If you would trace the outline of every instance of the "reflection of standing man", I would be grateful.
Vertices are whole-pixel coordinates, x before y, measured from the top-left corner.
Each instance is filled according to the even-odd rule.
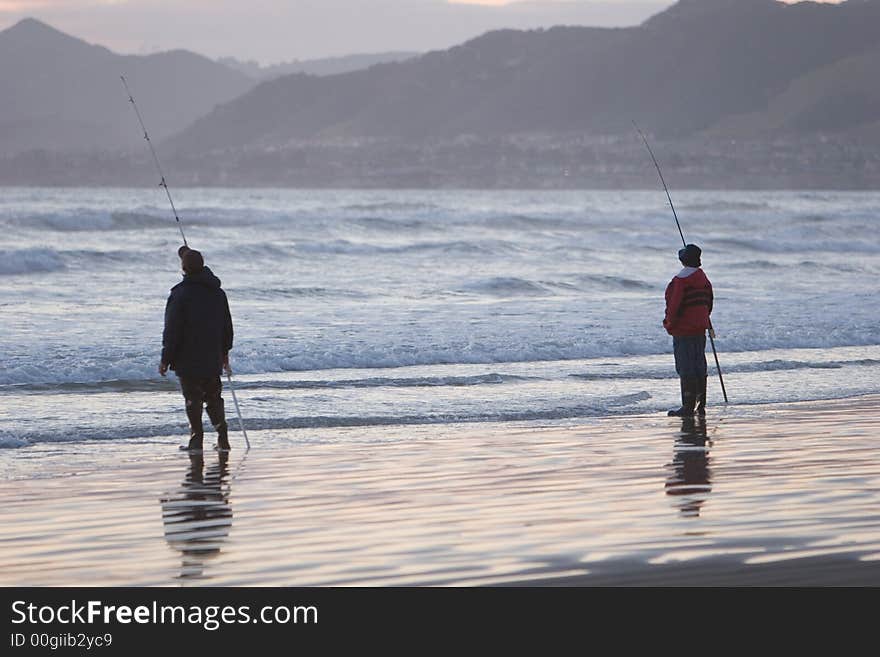
[[[229,371],[228,354],[233,344],[233,327],[228,302],[220,281],[204,263],[201,253],[183,246],[179,251],[184,279],[172,288],[166,305],[162,352],[159,373],[164,377],[168,369],[174,370],[179,377],[186,404],[186,411],[191,430],[189,444],[185,449],[201,450],[203,446],[202,407],[206,407],[208,415],[218,434],[218,449],[229,450],[228,431],[225,415],[220,376],[223,370]]]
[[[688,517],[698,517],[707,495],[711,490],[706,426],[703,417],[686,417],[681,419],[682,425],[680,437],[675,443],[673,461],[666,483],[666,494],[673,496],[682,496],[682,501],[678,506],[682,515]]]
[[[680,409],[669,411],[670,416],[692,416],[696,413],[705,416],[706,398],[707,364],[705,355],[706,341],[706,329],[711,330],[710,316],[714,301],[712,285],[701,268],[701,248],[689,243],[677,253],[684,267],[670,282],[665,292],[666,310],[663,326],[672,337],[676,371],[680,378],[682,404]]]
[[[220,451],[218,464],[210,467],[204,473],[204,460],[201,452],[191,451],[190,456],[190,466],[178,492],[161,500],[166,539],[170,546],[180,551],[182,555],[181,578],[197,578],[202,576],[206,559],[219,555],[221,542],[229,535],[233,514],[228,502],[229,492],[226,480],[228,476],[228,452]]]

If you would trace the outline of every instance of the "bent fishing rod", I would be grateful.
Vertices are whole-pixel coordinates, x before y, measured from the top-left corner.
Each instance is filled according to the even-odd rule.
[[[130,102],[133,107],[147,143],[160,178],[159,186],[163,188],[165,191],[179,230],[185,246],[189,247],[183,230],[182,225],[172,198],[155,149],[153,145],[142,117],[124,76],[120,74],[120,77]],[[238,416],[240,427],[246,442],[247,449],[250,449],[250,444],[245,429],[236,394],[233,385],[231,373],[231,369],[227,369],[226,373],[234,403]]]
[[[633,125],[641,137],[649,153],[657,171],[664,189],[683,243],[683,247],[687,246],[686,242],[668,187],[663,176],[662,171],[651,147],[645,135],[634,120]],[[709,328],[708,333],[724,398],[725,403],[729,403],[728,397],[723,379],[723,376],[714,340],[714,329],[712,326],[711,319],[709,319]]]
[[[144,138],[148,145],[154,161],[155,165],[160,177],[160,181],[159,186],[164,188],[182,238],[185,246],[188,246],[177,211],[172,198],[156,152],[148,133],[140,112],[130,91],[124,76],[120,76],[127,94],[137,116],[139,122],[144,134]]]

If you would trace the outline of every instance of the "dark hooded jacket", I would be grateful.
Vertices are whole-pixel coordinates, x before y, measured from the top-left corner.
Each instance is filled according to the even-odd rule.
[[[172,288],[166,305],[163,338],[162,362],[167,363],[180,377],[207,378],[221,375],[224,358],[233,346],[233,327],[227,298],[221,287],[221,282],[207,266],[197,273],[185,275],[183,280]]]

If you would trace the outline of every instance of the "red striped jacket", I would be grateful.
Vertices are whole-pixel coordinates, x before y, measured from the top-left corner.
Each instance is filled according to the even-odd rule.
[[[711,284],[701,268],[685,267],[668,285],[665,292],[666,310],[663,326],[670,335],[681,337],[701,335],[710,327],[710,315],[712,311],[714,298]]]

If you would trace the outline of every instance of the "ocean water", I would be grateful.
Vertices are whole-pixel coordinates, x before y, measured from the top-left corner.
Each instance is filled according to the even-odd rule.
[[[348,440],[360,426],[376,439],[382,427],[405,427],[494,422],[547,426],[578,423],[600,416],[660,413],[678,403],[670,338],[661,327],[666,282],[679,270],[680,237],[662,191],[325,191],[172,189],[189,245],[200,250],[228,293],[237,335],[231,359],[245,424],[254,442]],[[176,380],[157,375],[164,306],[170,287],[180,280],[176,250],[182,239],[160,189],[3,189],[0,200],[0,442],[0,472],[21,471],[12,461],[49,445],[59,454],[88,442],[184,440],[187,429]],[[880,193],[796,192],[682,192],[672,194],[687,238],[704,248],[704,269],[714,284],[716,343],[731,405],[725,408],[710,351],[710,412],[747,413],[755,404],[848,397],[880,392],[880,306],[878,302]],[[31,472],[39,472],[39,459],[29,459]],[[227,392],[227,413],[235,414]]]

